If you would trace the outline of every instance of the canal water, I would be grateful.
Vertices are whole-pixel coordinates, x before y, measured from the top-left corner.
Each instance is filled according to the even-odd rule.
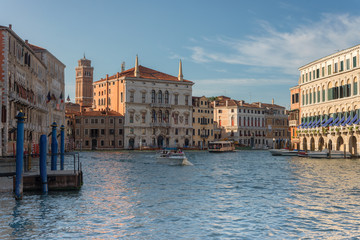
[[[273,157],[266,151],[243,151],[219,154],[211,154],[207,152],[185,152],[193,166],[175,166],[171,164],[157,163],[153,152],[81,152],[84,175],[84,185],[80,191],[50,193],[45,196],[34,193],[25,193],[22,201],[15,201],[11,193],[0,193],[0,239],[47,239],[64,238],[103,239],[112,238],[135,239],[296,239],[300,238],[323,239],[360,238],[360,159],[342,159],[333,160],[321,159],[310,159],[294,157]]]

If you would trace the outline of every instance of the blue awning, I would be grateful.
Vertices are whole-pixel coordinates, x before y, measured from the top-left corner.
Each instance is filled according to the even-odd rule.
[[[347,120],[342,124],[342,126],[346,126],[346,124],[350,122],[352,118],[351,117],[350,115]]]
[[[302,123],[297,127],[300,128],[302,127],[304,123]]]
[[[357,113],[353,118],[348,124],[348,125],[352,125],[357,119],[358,118]]]
[[[332,117],[328,119],[322,126],[323,127],[327,127],[329,124],[333,119]]]
[[[345,119],[345,116],[343,116],[340,121],[336,124],[336,126],[340,126],[341,122],[342,124]]]
[[[313,121],[311,121],[304,127],[307,128],[311,125]]]
[[[338,122],[339,118],[338,116],[330,125],[329,123],[329,126],[333,126]]]
[[[315,119],[313,122],[309,127],[312,128],[316,125],[317,121]]]
[[[311,126],[313,127],[318,127],[319,123],[320,125],[321,120],[320,119]]]
[[[322,119],[324,120],[319,124],[319,127],[323,125],[326,121],[326,118]]]

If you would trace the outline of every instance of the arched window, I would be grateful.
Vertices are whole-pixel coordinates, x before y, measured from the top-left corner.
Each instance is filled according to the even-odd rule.
[[[152,110],[151,115],[152,123],[155,123],[156,121],[156,114],[155,110]]]
[[[167,91],[165,91],[165,97],[164,95],[165,100],[164,98],[165,101],[165,104],[169,104],[169,92]]]
[[[162,97],[162,92],[163,91],[159,90],[158,95],[158,103],[162,103],[162,99],[163,95]]]
[[[152,104],[153,103],[157,102],[156,101],[156,95],[155,90],[152,90],[151,95]]]
[[[169,112],[167,109],[165,112],[165,122],[168,123],[169,121]]]
[[[161,123],[163,119],[162,116],[162,112],[163,111],[159,110],[158,115],[158,122],[160,122]]]

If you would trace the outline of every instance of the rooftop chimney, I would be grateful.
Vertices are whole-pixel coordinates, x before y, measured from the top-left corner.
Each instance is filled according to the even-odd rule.
[[[226,108],[228,105],[228,100],[226,100]]]
[[[125,70],[125,62],[122,62],[121,67],[121,72],[124,72]]]
[[[25,40],[25,43],[28,44],[28,40]]]
[[[262,107],[262,103],[260,101],[259,103],[259,107],[261,108]]]
[[[182,63],[180,59],[179,64],[179,70],[178,79],[179,81],[183,81],[182,67]]]
[[[272,98],[272,105],[274,105],[274,98]]]
[[[12,24],[9,24],[9,28],[12,29]]]

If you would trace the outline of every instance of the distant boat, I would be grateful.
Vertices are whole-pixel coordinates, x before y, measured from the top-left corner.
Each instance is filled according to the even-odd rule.
[[[269,149],[270,153],[274,156],[297,156],[298,152],[297,150],[281,149]]]
[[[235,150],[235,147],[233,142],[231,141],[213,141],[208,143],[208,151],[214,153],[227,152],[231,152]]]
[[[165,161],[169,162],[173,164],[180,165],[185,165],[187,161],[187,158],[184,152],[180,150],[173,151],[169,150],[161,150],[157,153],[157,157],[158,161]]]

